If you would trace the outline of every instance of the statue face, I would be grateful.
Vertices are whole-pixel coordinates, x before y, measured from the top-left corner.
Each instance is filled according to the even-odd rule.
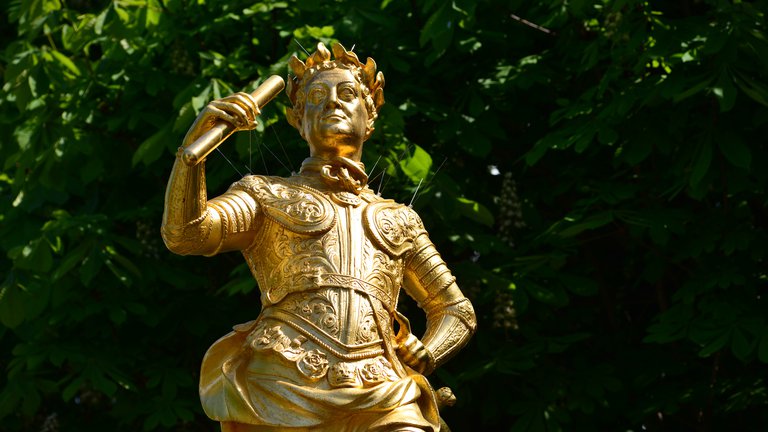
[[[363,143],[367,137],[367,127],[368,115],[360,86],[350,71],[345,69],[334,69],[321,72],[308,83],[305,90],[306,98],[302,122],[302,136],[308,141],[312,156],[326,157],[341,156],[359,159]]]

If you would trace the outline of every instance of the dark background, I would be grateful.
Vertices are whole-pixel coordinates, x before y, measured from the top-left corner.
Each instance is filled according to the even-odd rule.
[[[17,0],[0,5],[0,247],[0,431],[216,431],[218,426],[203,416],[197,396],[198,368],[206,348],[235,324],[253,319],[259,311],[258,289],[236,252],[211,258],[174,256],[165,249],[159,236],[164,190],[176,148],[198,111],[212,98],[251,88],[271,74],[286,75],[289,55],[338,40],[364,57],[373,56],[386,76],[386,103],[363,158],[384,196],[413,204],[478,312],[479,332],[463,352],[430,378],[435,386],[450,385],[459,403],[444,414],[454,431],[755,431],[768,429],[768,305],[767,226],[768,48],[765,1],[456,1],[414,0],[355,1]],[[287,176],[307,154],[306,146],[284,119],[287,98],[282,94],[264,110],[259,130],[232,138],[215,154],[208,163],[209,193],[215,196],[246,172]],[[408,301],[401,306],[413,318],[421,313]]]

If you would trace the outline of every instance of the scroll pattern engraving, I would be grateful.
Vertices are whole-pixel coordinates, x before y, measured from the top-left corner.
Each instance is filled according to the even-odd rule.
[[[370,342],[378,339],[379,337],[378,330],[376,324],[376,320],[374,316],[374,312],[368,301],[363,301],[361,304],[359,314],[359,319],[356,326],[354,342],[358,344]]]
[[[366,281],[375,286],[381,287],[392,292],[399,288],[402,280],[403,265],[401,260],[394,260],[384,253],[380,251],[373,252],[372,265],[368,275]],[[390,308],[396,306],[392,304],[386,306]],[[392,294],[390,298],[394,297]]]
[[[298,315],[303,317],[327,333],[333,336],[338,336],[340,329],[339,317],[335,307],[339,302],[337,292],[330,290],[321,291],[323,292],[293,296],[284,307]]]
[[[294,183],[287,179],[259,176],[248,176],[231,186],[235,190],[245,190],[257,199],[267,216],[295,232],[304,233],[316,233],[323,232],[331,228],[335,221],[335,213],[331,201],[318,192]]]
[[[432,348],[432,353],[438,363],[451,353],[455,352],[457,346],[463,346],[469,338],[470,334],[465,331],[465,328],[461,322],[457,320],[453,323],[447,331],[441,331],[440,334],[443,338]],[[429,335],[425,335],[424,339],[428,339]]]
[[[369,232],[377,242],[382,247],[394,257],[398,257],[412,248],[413,241],[424,229],[423,224],[414,211],[407,207],[393,202],[379,202],[370,204],[366,210],[364,219]]]
[[[297,286],[312,284],[319,275],[327,273],[335,273],[336,269],[325,252],[337,239],[333,238],[337,235],[333,229],[321,237],[317,236],[300,236],[281,228],[281,235],[276,236],[271,246],[272,252],[279,260],[270,274],[270,285],[268,289],[268,299],[274,303],[279,301],[293,289]]]
[[[272,326],[261,324],[248,336],[247,342],[254,350],[270,350],[278,354],[287,360],[295,363],[296,367],[303,375],[312,380],[319,380],[325,376],[329,368],[329,363],[326,354],[321,351],[316,349],[307,351],[301,346],[307,339],[301,336],[291,339],[284,333],[279,325]]]

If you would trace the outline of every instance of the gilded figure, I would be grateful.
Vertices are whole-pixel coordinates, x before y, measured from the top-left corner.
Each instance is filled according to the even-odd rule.
[[[230,251],[241,251],[261,291],[262,311],[253,321],[241,324],[213,344],[204,357],[201,370],[200,394],[204,410],[225,432],[244,431],[448,431],[438,414],[438,403],[452,398],[448,388],[435,392],[425,377],[464,346],[476,328],[474,311],[430,239],[417,213],[409,207],[379,196],[367,186],[368,177],[361,161],[363,144],[372,133],[379,108],[383,103],[384,76],[370,57],[362,64],[356,54],[335,43],[330,52],[322,43],[305,62],[291,57],[287,92],[293,107],[287,111],[288,120],[308,143],[310,156],[303,162],[300,172],[287,178],[251,174],[234,183],[224,194],[209,200],[206,193],[204,158],[186,164],[182,156],[192,143],[215,130],[249,130],[255,127],[263,100],[242,92],[209,103],[192,125],[177,156],[166,191],[162,236],[170,251],[180,254],[212,255]],[[427,328],[421,339],[411,334],[407,319],[395,309],[402,288],[426,312]]]

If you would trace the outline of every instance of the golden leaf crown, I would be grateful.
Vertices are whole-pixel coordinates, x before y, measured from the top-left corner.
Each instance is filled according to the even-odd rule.
[[[384,104],[383,88],[385,83],[383,72],[377,72],[375,61],[369,57],[364,65],[360,62],[356,53],[347,50],[339,43],[333,43],[332,48],[334,60],[331,60],[331,53],[321,41],[317,46],[317,50],[303,62],[294,54],[289,60],[289,65],[294,74],[288,76],[287,85],[287,93],[293,107],[287,110],[287,118],[290,124],[301,131],[301,124],[306,96],[304,90],[307,83],[320,72],[337,68],[348,69],[359,83],[363,94],[368,115],[368,134],[373,131],[373,124],[377,117],[379,108]]]

